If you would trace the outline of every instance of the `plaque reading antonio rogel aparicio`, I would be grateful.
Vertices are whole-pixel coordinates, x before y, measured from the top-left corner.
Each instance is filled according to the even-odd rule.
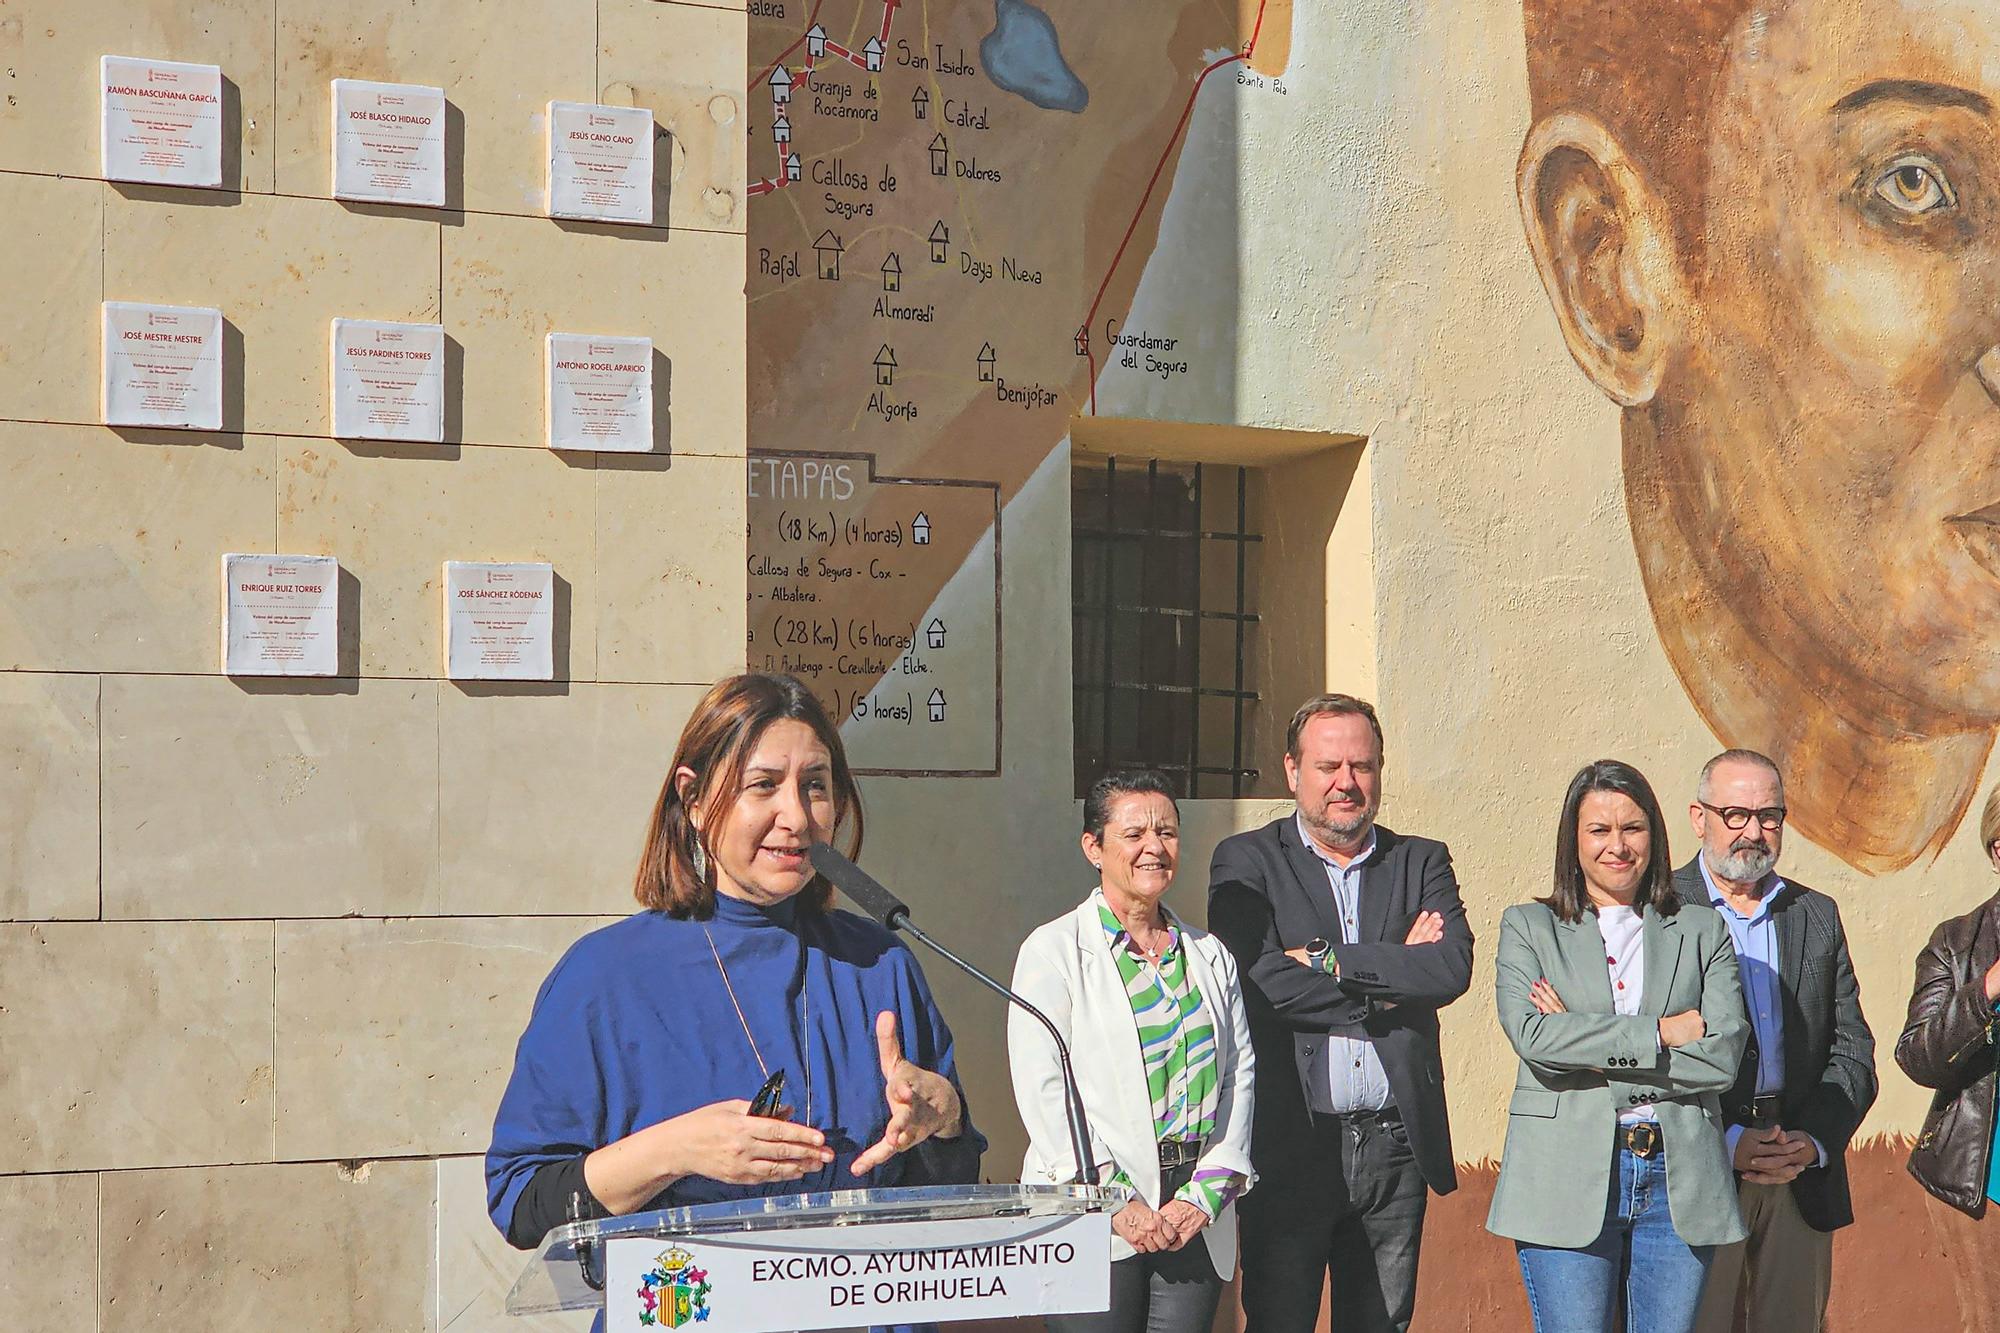
[[[617,452],[647,452],[654,447],[652,376],[652,343],[649,338],[613,337],[552,333],[546,339],[547,388],[546,401],[548,444],[554,449]]]

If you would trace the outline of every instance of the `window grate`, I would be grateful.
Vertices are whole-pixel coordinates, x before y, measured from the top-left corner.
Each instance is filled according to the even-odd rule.
[[[1080,797],[1106,768],[1145,766],[1179,777],[1182,794],[1189,797],[1241,796],[1259,772],[1243,763],[1245,710],[1260,698],[1244,685],[1258,614],[1249,607],[1249,549],[1263,538],[1248,528],[1247,468],[1108,459],[1077,464],[1072,475],[1074,780]],[[1213,507],[1233,510],[1234,525],[1216,526]]]

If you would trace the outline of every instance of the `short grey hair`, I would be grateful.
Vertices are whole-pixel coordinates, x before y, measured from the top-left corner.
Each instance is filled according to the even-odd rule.
[[[1754,765],[1767,770],[1778,784],[1781,800],[1783,792],[1783,779],[1781,771],[1775,761],[1763,753],[1745,748],[1730,748],[1716,755],[1707,762],[1701,770],[1697,790],[1697,800],[1705,803],[1709,801],[1712,794],[1712,774],[1718,767],[1728,763],[1740,763]]]

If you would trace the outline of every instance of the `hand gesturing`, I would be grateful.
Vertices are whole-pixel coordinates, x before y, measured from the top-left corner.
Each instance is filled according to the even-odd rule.
[[[884,1010],[878,1016],[875,1030],[890,1117],[882,1138],[854,1160],[849,1169],[857,1176],[933,1136],[954,1137],[960,1132],[962,1108],[956,1089],[949,1080],[934,1072],[925,1070],[903,1057],[895,1013]]]

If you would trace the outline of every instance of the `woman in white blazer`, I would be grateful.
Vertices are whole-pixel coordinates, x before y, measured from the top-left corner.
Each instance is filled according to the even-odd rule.
[[[1048,1317],[1049,1333],[1207,1333],[1223,1286],[1236,1269],[1235,1199],[1255,1181],[1250,1160],[1254,1059],[1234,960],[1216,938],[1179,920],[1162,902],[1178,861],[1178,812],[1169,784],[1155,771],[1111,773],[1094,786],[1085,802],[1082,849],[1102,879],[1080,906],[1033,931],[1019,952],[1012,986],[1051,1018],[1072,1053],[1100,1182],[1128,1196],[1113,1218],[1111,1302],[1107,1313]],[[1030,1139],[1022,1174],[1027,1183],[1052,1183],[1076,1178],[1058,1057],[1045,1028],[1016,1010],[1009,1019],[1009,1051],[1016,1102]]]

